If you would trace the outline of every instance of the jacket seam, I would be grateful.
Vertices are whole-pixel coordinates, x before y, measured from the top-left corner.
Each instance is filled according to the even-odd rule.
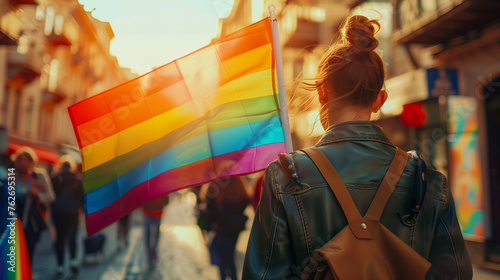
[[[358,183],[345,183],[346,187],[349,189],[371,190],[375,190],[379,187],[374,185],[372,186],[365,186]],[[300,194],[308,191],[311,189],[318,188],[328,187],[328,185],[324,183],[318,183],[316,184],[309,184],[310,188],[310,189],[306,189],[299,192],[287,192],[287,194]],[[447,200],[446,197],[442,196],[433,195],[426,192],[425,196],[430,198],[433,199],[444,202],[446,204]],[[395,191],[407,192],[409,191],[408,187],[400,186],[402,185],[397,185],[394,190]],[[281,192],[284,193],[286,192]]]
[[[275,196],[278,202],[274,205],[273,210],[273,220],[271,224],[271,228],[270,230],[271,234],[268,243],[268,249],[265,256],[264,265],[259,275],[259,279],[265,279],[266,276],[269,270],[271,265],[271,261],[274,248],[274,244],[276,235],[278,221],[277,217],[280,209],[280,202],[279,195],[276,194]],[[279,185],[274,183],[275,182],[276,182],[273,177],[273,185],[277,187],[275,188],[279,188]],[[276,172],[274,173],[275,177],[276,177]],[[275,193],[274,189],[272,193]]]
[[[411,227],[410,234],[410,247],[414,248],[413,247],[416,233],[416,229],[418,225],[418,223],[420,219],[420,215],[417,215],[416,220],[416,221],[415,225]]]
[[[392,143],[385,141],[385,139],[369,138],[371,137],[362,138],[358,137],[354,138],[345,137],[347,138],[341,138],[330,140],[324,140],[319,142],[316,146],[321,146],[329,144],[342,142],[353,141],[369,141],[378,142],[396,148]]]
[[[442,186],[441,184],[444,194],[445,194],[444,196],[444,200],[443,200],[445,204],[446,207],[450,206],[449,205],[450,199],[448,199],[448,195],[446,194],[448,194],[447,185],[447,180],[446,176],[443,175]]]
[[[276,235],[277,225],[278,220],[276,217],[277,213],[279,210],[279,203],[278,203],[274,206],[273,213],[273,222],[271,225],[271,231],[270,229],[271,235],[268,244],[268,251],[266,254],[266,258],[264,262],[265,265],[264,265],[260,274],[259,279],[265,279],[271,265],[271,261],[274,247],[274,243]]]
[[[461,278],[461,276],[459,272],[461,271],[460,267],[460,263],[458,260],[455,244],[453,241],[453,239],[447,225],[446,224],[443,220],[442,217],[439,217],[439,220],[443,225],[446,231],[446,233],[450,241],[453,252],[454,260],[457,266],[457,271],[458,279],[460,280]]]
[[[303,205],[300,196],[295,196],[295,199],[299,209],[302,227],[303,227],[303,233],[306,239],[307,250],[309,255],[311,255],[311,240],[307,224],[307,222],[304,209],[303,210]]]

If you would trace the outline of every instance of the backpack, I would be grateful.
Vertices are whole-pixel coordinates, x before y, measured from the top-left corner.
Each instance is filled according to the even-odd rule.
[[[364,217],[361,216],[341,178],[324,154],[317,147],[310,147],[303,150],[312,160],[323,176],[334,193],[348,221],[348,225],[322,247],[313,252],[310,263],[302,272],[301,279],[352,279],[356,280],[371,279],[424,279],[431,265],[429,262],[379,222],[383,210],[405,167],[408,160],[408,154],[398,148],[395,156],[371,204]]]

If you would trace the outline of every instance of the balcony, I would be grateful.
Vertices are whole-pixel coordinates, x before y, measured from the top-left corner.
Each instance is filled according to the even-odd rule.
[[[441,0],[437,1],[419,0],[400,0],[397,5],[397,9],[399,17],[399,29],[393,34],[393,39],[402,44],[414,44],[433,45],[440,44],[460,36],[476,36],[481,29],[500,19],[500,1],[496,0]]]
[[[60,102],[64,100],[66,96],[61,91],[55,92],[50,91],[46,89],[42,93],[42,103],[46,105],[44,106],[48,106],[48,104],[51,104],[51,106]]]
[[[46,41],[48,45],[53,47],[60,46],[70,46],[71,44],[70,40],[68,38],[64,33],[58,34],[57,34],[53,32],[54,33],[52,33],[46,37]]]
[[[9,79],[18,80],[22,80],[27,84],[40,75],[43,64],[42,56],[33,51],[30,51],[24,54],[13,51],[8,54],[8,59]]]
[[[49,77],[49,83],[46,88],[42,91],[42,102],[45,104],[49,103],[52,104],[56,104],[62,101],[68,97],[71,90],[68,81],[63,78],[59,78],[56,82],[51,82]]]
[[[320,34],[320,23],[325,19],[325,9],[318,7],[301,6],[293,4],[290,4],[283,10],[280,28],[280,36],[283,36],[284,47],[298,48],[302,48],[319,44]]]
[[[51,47],[64,46],[71,46],[71,33],[67,26],[66,21],[62,15],[56,15],[53,28],[49,28],[45,30],[47,46]]]

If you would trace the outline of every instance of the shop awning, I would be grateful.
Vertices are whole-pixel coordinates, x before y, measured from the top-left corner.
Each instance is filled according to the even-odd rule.
[[[496,0],[449,0],[441,2],[445,2],[449,5],[443,5],[432,12],[428,12],[419,14],[414,21],[394,32],[393,39],[402,44],[415,44],[434,45],[445,42],[451,39],[467,34],[467,37],[474,37],[485,27],[499,20],[500,1]],[[420,0],[415,2],[416,7],[420,7],[424,1]],[[402,11],[398,12],[404,16]]]
[[[37,155],[40,161],[44,161],[50,163],[57,163],[58,159],[59,159],[60,155],[51,149],[30,144],[27,144],[15,141],[9,140],[8,143],[8,152],[7,150],[8,155],[14,154],[18,149],[24,146],[27,146],[33,149]]]

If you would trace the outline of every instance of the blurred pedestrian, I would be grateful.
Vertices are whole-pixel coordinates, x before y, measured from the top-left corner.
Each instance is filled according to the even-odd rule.
[[[11,159],[14,164],[16,183],[16,211],[23,224],[30,261],[32,267],[35,248],[41,234],[47,227],[45,220],[46,212],[49,208],[49,204],[53,202],[55,198],[52,186],[47,173],[44,169],[34,167],[38,160],[35,152],[30,147],[22,147],[11,155]]]
[[[209,234],[211,230],[212,223],[211,219],[212,217],[209,211],[207,204],[208,202],[207,197],[207,193],[209,184],[205,184],[200,186],[196,187],[197,191],[197,209],[196,213],[197,219],[197,224],[202,232],[202,236],[204,240],[207,245],[210,240]]]
[[[157,261],[157,248],[159,240],[160,230],[160,223],[164,208],[167,204],[169,200],[168,195],[164,195],[156,198],[142,205],[141,210],[144,216],[144,221],[145,247],[148,265],[151,268],[155,266]]]
[[[9,199],[9,193],[8,188],[9,190],[8,178],[3,178],[0,174],[0,206],[1,204],[0,211],[0,237],[6,227],[7,227],[8,222],[8,218],[12,218],[9,215],[9,210],[8,206],[10,206],[9,201],[9,200],[12,201],[12,198]]]
[[[312,150],[323,154],[347,186],[347,190],[362,215],[367,211],[378,189],[396,155],[401,155],[408,163],[404,169],[401,165],[399,170],[403,172],[397,183],[397,189],[392,193],[380,220],[382,224],[432,264],[426,279],[472,279],[472,267],[457,219],[453,200],[445,176],[434,170],[419,172],[417,166],[421,166],[418,156],[409,156],[398,151],[391,143],[380,127],[370,121],[371,114],[379,111],[387,98],[387,93],[384,89],[385,70],[383,61],[375,49],[379,43],[374,34],[380,29],[380,24],[363,16],[355,15],[347,18],[341,32],[341,39],[326,51],[318,66],[316,78],[307,86],[316,93],[320,104],[320,120],[326,132]],[[268,165],[265,174],[261,197],[250,236],[243,271],[243,279],[303,279],[302,271],[311,259],[315,250],[320,248],[347,226],[346,216],[339,204],[339,200],[346,200],[345,196],[338,200],[328,184],[308,155],[300,150],[287,155],[282,153],[278,160]],[[361,223],[361,229],[366,229],[366,224]],[[345,188],[340,183],[335,188]],[[370,272],[376,272],[376,265]]]
[[[129,225],[130,213],[118,220],[117,238],[118,242],[118,249],[120,250],[124,250],[127,246],[128,248],[128,239]]]
[[[221,279],[225,280],[228,276],[233,280],[237,279],[235,263],[235,250],[238,237],[241,231],[245,229],[246,222],[248,218],[244,213],[251,199],[251,193],[248,180],[245,176],[234,177],[213,182],[209,184],[206,196],[207,198],[207,207],[211,217],[210,220],[212,224],[211,229],[216,233],[210,246],[210,250],[212,262],[219,266]]]
[[[79,215],[83,208],[83,202],[84,198],[82,182],[75,173],[76,169],[76,163],[68,154],[60,158],[53,171],[52,183],[56,197],[55,201],[51,206],[52,219],[55,227],[56,235],[55,244],[54,248],[57,256],[57,264],[56,277],[61,278],[64,274],[63,266],[64,262],[65,243],[69,245],[70,258],[70,269],[72,274],[76,275],[79,270],[76,259],[76,250],[77,244],[76,239],[79,220]]]

